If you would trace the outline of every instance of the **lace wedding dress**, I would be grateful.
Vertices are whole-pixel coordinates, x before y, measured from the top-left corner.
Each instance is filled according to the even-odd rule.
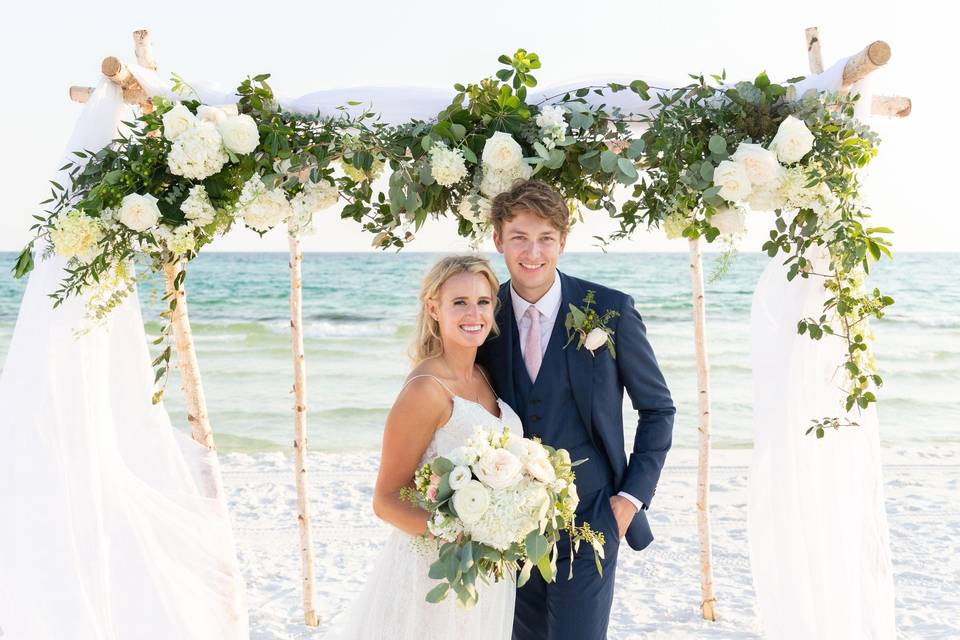
[[[416,546],[414,537],[395,529],[388,537],[363,590],[344,615],[333,622],[328,640],[452,640],[494,640],[511,638],[515,596],[515,584],[511,579],[490,585],[478,583],[479,603],[471,609],[460,608],[452,594],[439,604],[428,603],[424,597],[438,582],[428,577],[428,570],[436,555]],[[522,435],[522,426],[518,415],[502,400],[497,400],[502,417],[496,418],[483,405],[452,394],[453,410],[448,422],[437,430],[422,458],[422,464],[465,443],[477,424],[489,428],[509,427],[514,434]]]

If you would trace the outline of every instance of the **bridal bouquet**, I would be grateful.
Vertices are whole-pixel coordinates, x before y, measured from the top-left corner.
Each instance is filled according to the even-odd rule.
[[[478,426],[465,444],[436,458],[415,473],[415,488],[408,491],[406,497],[430,513],[428,532],[440,543],[438,559],[430,566],[429,577],[443,581],[426,595],[427,602],[440,602],[453,590],[461,606],[470,608],[478,601],[476,582],[497,582],[520,571],[518,586],[525,584],[535,566],[548,583],[556,578],[557,545],[562,531],[569,532],[572,553],[585,541],[592,546],[599,572],[604,542],[603,534],[593,531],[588,524],[576,526],[575,513],[579,500],[574,482],[574,464],[566,450],[553,448],[510,433],[509,429],[491,430]]]

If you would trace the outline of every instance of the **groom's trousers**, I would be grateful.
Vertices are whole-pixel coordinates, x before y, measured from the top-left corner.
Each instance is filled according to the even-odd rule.
[[[527,584],[517,590],[513,634],[513,640],[604,640],[607,636],[607,629],[613,596],[619,543],[618,528],[609,502],[610,488],[606,487],[582,498],[576,514],[579,520],[589,522],[592,528],[603,532],[606,539],[602,563],[603,571],[602,577],[597,570],[592,547],[584,543],[573,559],[574,577],[568,580],[570,565],[570,540],[564,533],[558,545],[557,580],[547,584],[535,568]]]

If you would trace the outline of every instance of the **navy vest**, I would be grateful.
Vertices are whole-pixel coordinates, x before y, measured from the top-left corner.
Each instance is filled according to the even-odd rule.
[[[517,405],[516,410],[522,421],[525,437],[540,437],[544,444],[568,450],[573,461],[588,459],[585,463],[575,467],[577,492],[583,497],[611,484],[612,472],[604,454],[593,446],[587,429],[576,406],[568,372],[567,359],[563,351],[567,338],[563,321],[558,316],[535,383],[531,382],[522,356],[519,333],[516,322],[512,322],[514,353],[512,358],[514,383]],[[566,348],[576,348],[574,343]]]

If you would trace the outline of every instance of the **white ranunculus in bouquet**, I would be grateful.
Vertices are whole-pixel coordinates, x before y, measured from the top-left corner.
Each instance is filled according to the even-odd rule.
[[[603,534],[593,531],[588,523],[576,524],[575,513],[579,500],[574,483],[574,465],[567,451],[554,449],[539,442],[512,434],[509,429],[491,430],[478,426],[465,444],[438,457],[418,470],[415,476],[415,488],[405,492],[407,498],[430,513],[427,530],[439,545],[437,559],[430,567],[429,576],[441,582],[425,596],[428,602],[441,602],[452,590],[460,605],[472,608],[478,601],[477,584],[510,579],[519,570],[518,586],[523,586],[535,567],[548,582],[556,579],[557,546],[563,531],[568,532],[573,553],[584,540],[591,545],[600,571],[604,540]]]

